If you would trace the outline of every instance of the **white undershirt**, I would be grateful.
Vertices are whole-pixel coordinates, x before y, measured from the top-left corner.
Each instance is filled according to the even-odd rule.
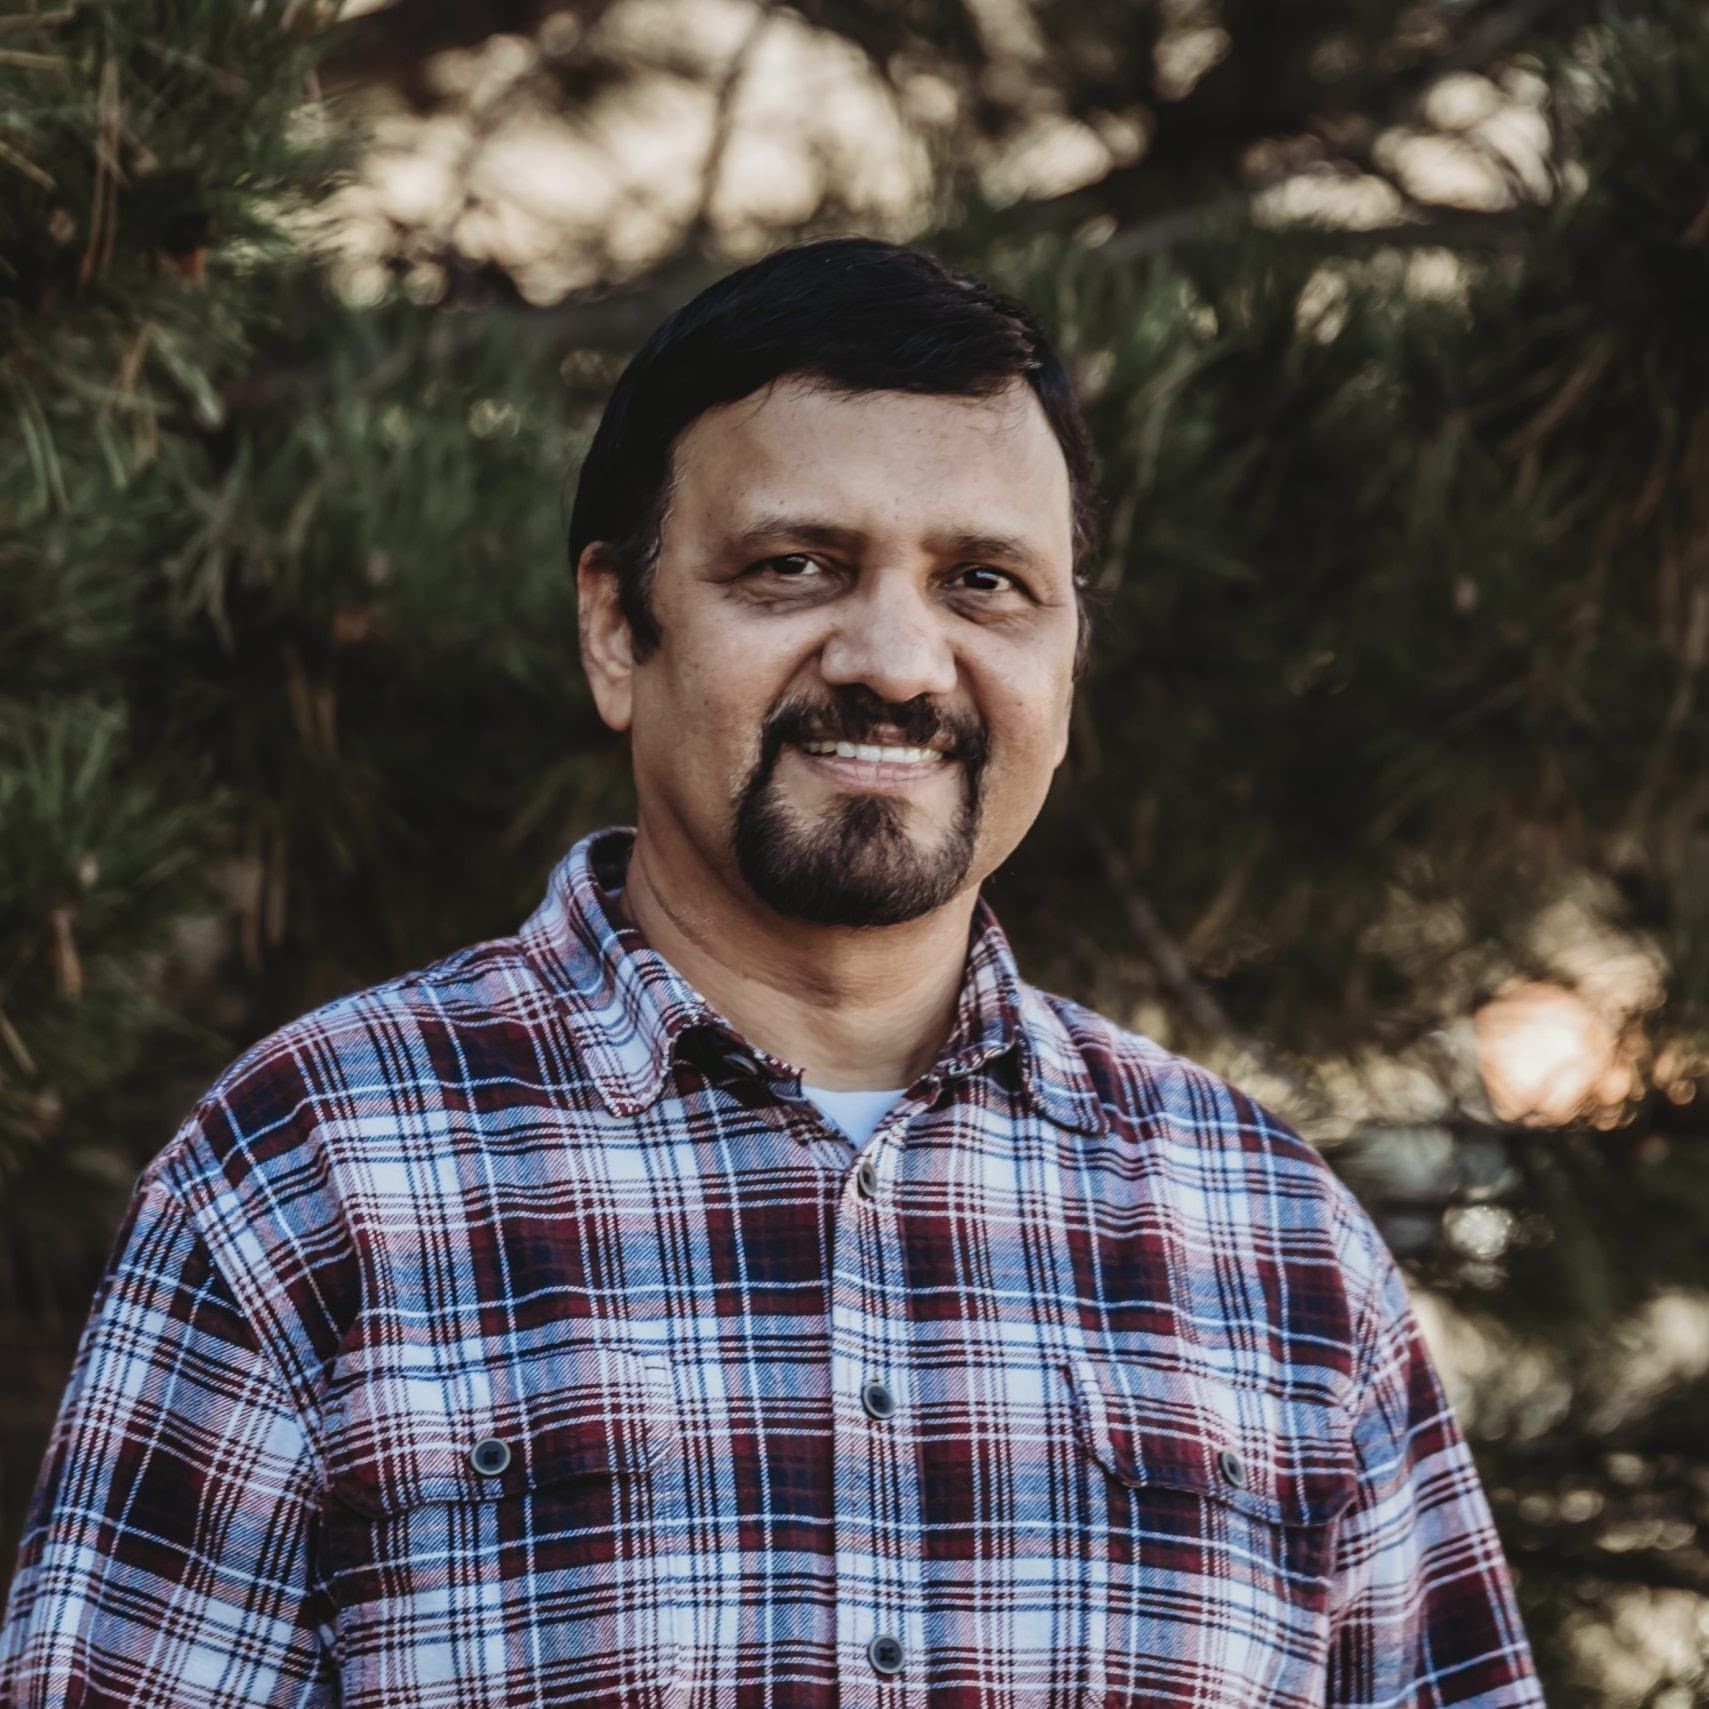
[[[863,1147],[884,1116],[907,1089],[838,1091],[817,1087],[803,1083],[800,1090],[831,1122],[847,1134],[857,1149]]]

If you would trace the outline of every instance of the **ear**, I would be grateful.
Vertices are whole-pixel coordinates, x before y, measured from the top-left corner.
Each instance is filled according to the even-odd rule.
[[[1066,759],[1071,747],[1073,736],[1074,717],[1078,701],[1077,674],[1067,686],[1064,704],[1059,712],[1059,725],[1052,770],[1059,768]]]
[[[601,718],[613,731],[628,731],[632,720],[634,659],[631,633],[618,599],[618,574],[602,542],[594,542],[585,547],[577,566],[578,620],[581,662]]]

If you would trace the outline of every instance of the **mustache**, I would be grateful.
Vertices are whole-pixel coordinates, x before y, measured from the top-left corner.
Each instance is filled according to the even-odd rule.
[[[763,726],[761,762],[767,767],[785,745],[813,741],[870,742],[878,730],[889,732],[888,739],[912,746],[941,745],[972,768],[982,764],[987,746],[983,726],[972,714],[942,708],[923,696],[900,703],[887,701],[863,685],[856,684],[837,689],[823,702],[796,701],[777,708]]]

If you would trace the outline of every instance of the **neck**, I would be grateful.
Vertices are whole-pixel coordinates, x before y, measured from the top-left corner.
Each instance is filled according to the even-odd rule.
[[[821,927],[786,919],[766,908],[742,885],[726,881],[697,862],[671,858],[642,823],[630,857],[621,909],[654,949],[751,1042],[801,1069],[806,1082],[832,1090],[905,1088],[935,1061],[949,1033],[961,985],[976,891],[972,889],[920,920],[883,928]]]

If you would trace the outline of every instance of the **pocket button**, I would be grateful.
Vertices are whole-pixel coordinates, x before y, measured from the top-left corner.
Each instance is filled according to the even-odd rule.
[[[904,1649],[900,1639],[891,1635],[877,1635],[870,1641],[868,1649],[869,1660],[875,1671],[883,1675],[893,1675],[899,1673],[904,1665]]]
[[[483,1477],[495,1477],[500,1475],[508,1468],[512,1456],[510,1446],[499,1438],[486,1438],[477,1443],[470,1452],[469,1458],[474,1470]]]
[[[871,1418],[884,1421],[896,1412],[896,1402],[892,1392],[882,1380],[872,1379],[864,1385],[861,1396],[864,1408]]]
[[[1237,1488],[1245,1488],[1248,1475],[1246,1466],[1241,1457],[1230,1449],[1224,1448],[1218,1453],[1218,1469],[1224,1481]]]

